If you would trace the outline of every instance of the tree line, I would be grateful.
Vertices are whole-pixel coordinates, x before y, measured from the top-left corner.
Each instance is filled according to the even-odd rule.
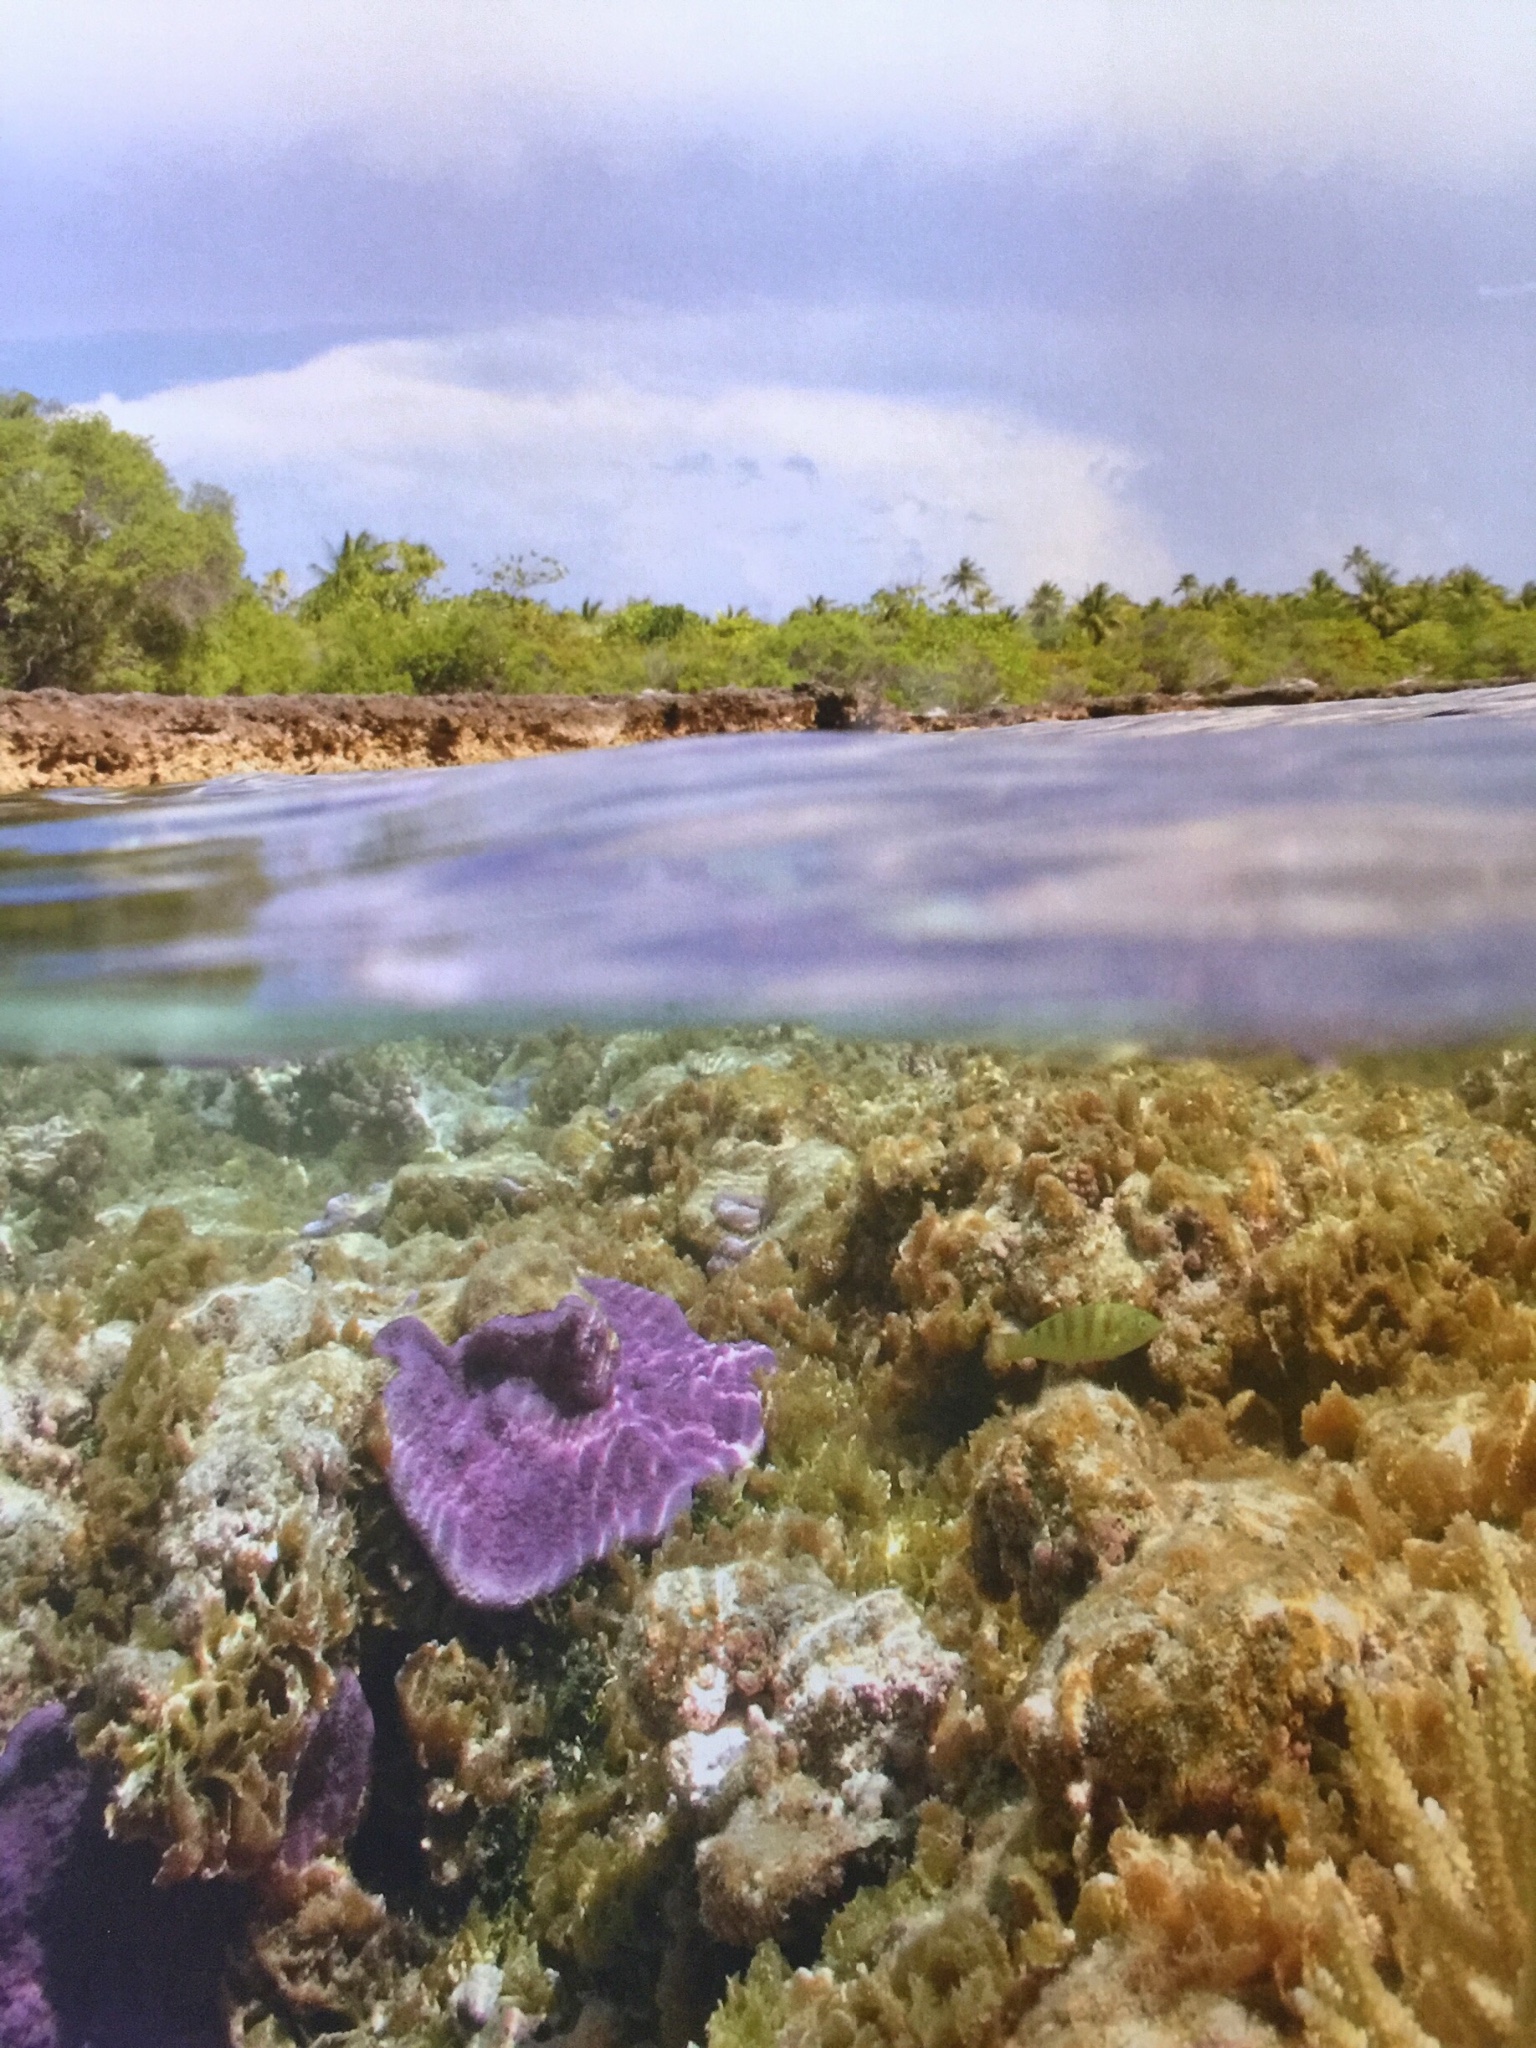
[[[556,602],[565,571],[547,555],[510,556],[468,594],[441,591],[442,560],[422,542],[347,532],[299,593],[278,573],[258,585],[247,575],[231,496],[208,485],[179,491],[148,442],[114,428],[103,418],[0,392],[0,688],[157,691],[199,695],[334,692],[568,691],[580,694],[816,682],[874,694],[908,707],[979,708],[993,702],[1073,701],[1138,692],[1209,694],[1304,676],[1336,691],[1369,691],[1390,683],[1536,675],[1536,580],[1511,591],[1467,565],[1438,576],[1403,577],[1361,545],[1295,590],[1270,595],[1185,574],[1166,597],[1139,603],[1101,581],[1074,598],[1047,580],[1019,604],[1000,600],[979,564],[965,557],[933,588],[895,584],[856,604],[815,596],[777,622],[731,608],[710,618],[674,602]]]

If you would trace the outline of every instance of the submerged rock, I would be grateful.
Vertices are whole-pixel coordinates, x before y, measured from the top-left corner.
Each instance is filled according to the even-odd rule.
[[[1113,1567],[1126,1563],[1149,1533],[1166,1526],[1170,1515],[1156,1479],[1157,1465],[1151,1433],[1142,1415],[1124,1395],[1086,1383],[1049,1389],[1036,1406],[1014,1417],[983,1463],[971,1501],[972,1562],[985,1591],[999,1599],[1016,1589],[1031,1620],[1052,1625],[1066,1606]]]
[[[745,1947],[784,1933],[799,1915],[841,1891],[852,1859],[897,1835],[899,1822],[924,1787],[928,1740],[959,1674],[960,1659],[936,1644],[909,1600],[892,1588],[850,1598],[813,1566],[749,1563],[716,1571],[685,1569],[659,1574],[627,1628],[620,1656],[621,1679],[640,1716],[657,1734],[672,1733],[664,1755],[674,1800],[701,1834],[695,1856],[703,1925],[717,1939]]]
[[[1240,1478],[1229,1482],[1180,1482],[1165,1497],[1168,1524],[1073,1605],[1043,1648],[1013,1722],[1015,1754],[1032,1781],[1081,1814],[1129,1815],[1144,1826],[1226,1826],[1246,1817],[1270,1776],[1306,1756],[1307,1744],[1334,1705],[1340,1675],[1357,1664],[1367,1639],[1380,1650],[1397,1632],[1372,1579],[1373,1559],[1361,1529],[1285,1482]]]
[[[610,1279],[586,1278],[589,1301],[572,1294],[552,1311],[491,1320],[449,1347],[416,1318],[401,1318],[379,1331],[374,1347],[398,1367],[383,1397],[389,1432],[388,1479],[393,1497],[455,1595],[480,1606],[511,1609],[554,1590],[623,1542],[655,1542],[686,1507],[697,1484],[752,1459],[763,1444],[762,1405],[756,1377],[773,1369],[773,1353],[753,1342],[711,1344],[693,1332],[674,1300]]]
[[[782,1933],[797,1910],[817,1903],[841,1890],[848,1860],[892,1832],[882,1817],[851,1812],[838,1796],[801,1773],[772,1781],[760,1796],[749,1796],[738,1805],[722,1830],[700,1843],[696,1859],[702,1924],[718,1939],[746,1949]]]

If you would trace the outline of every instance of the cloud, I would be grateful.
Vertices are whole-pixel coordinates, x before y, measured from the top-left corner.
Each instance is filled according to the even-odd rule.
[[[554,553],[571,568],[570,596],[679,598],[707,611],[738,603],[776,614],[816,593],[858,600],[883,583],[934,579],[964,553],[982,561],[998,590],[1017,597],[1047,576],[1071,588],[1108,576],[1136,590],[1168,583],[1170,559],[1129,491],[1132,459],[1108,441],[1056,430],[1004,408],[743,377],[702,389],[643,382],[605,365],[598,347],[583,375],[553,379],[495,383],[487,365],[499,356],[536,362],[543,348],[525,337],[382,343],[334,349],[288,371],[189,385],[131,401],[101,400],[118,425],[149,436],[179,478],[212,478],[236,491],[252,564],[302,572],[346,528],[425,538],[446,555],[457,580],[505,553],[534,548]]]
[[[0,125],[13,147],[66,165],[130,150],[160,158],[188,149],[248,157],[322,138],[412,175],[518,157],[551,139],[616,148],[727,138],[765,150],[847,155],[873,149],[963,159],[1056,147],[1142,161],[1172,176],[1212,157],[1263,171],[1362,163],[1414,181],[1497,182],[1536,165],[1536,43],[1524,0],[1165,0],[841,0],[645,0],[285,0],[0,0]]]

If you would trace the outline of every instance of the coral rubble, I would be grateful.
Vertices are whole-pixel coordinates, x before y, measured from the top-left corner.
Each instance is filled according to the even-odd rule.
[[[1486,2048],[1531,2032],[1530,1792],[1536,1555],[1536,1152],[1527,1049],[1388,1065],[1057,1057],[829,1040],[779,1029],[421,1041],[242,1070],[123,1069],[104,1062],[0,1066],[0,1737],[0,2030],[35,2048],[114,2034],[247,2048],[504,2048],[522,2040],[617,2048],[1127,2048],[1177,2042]],[[60,1925],[116,1885],[134,1941],[186,1958],[175,2019],[158,1963],[79,1959]]]

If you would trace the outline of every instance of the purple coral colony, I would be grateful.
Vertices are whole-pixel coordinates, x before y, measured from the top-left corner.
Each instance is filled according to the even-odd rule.
[[[557,1588],[624,1542],[655,1542],[688,1505],[696,1485],[750,1461],[763,1446],[763,1416],[757,1376],[774,1368],[774,1354],[755,1342],[711,1343],[695,1334],[674,1301],[638,1286],[588,1276],[582,1281],[590,1300],[571,1293],[549,1312],[492,1318],[449,1347],[418,1319],[400,1318],[379,1331],[375,1348],[399,1368],[384,1395],[390,1442],[387,1481],[397,1504],[453,1593],[476,1606],[513,1609]]]

